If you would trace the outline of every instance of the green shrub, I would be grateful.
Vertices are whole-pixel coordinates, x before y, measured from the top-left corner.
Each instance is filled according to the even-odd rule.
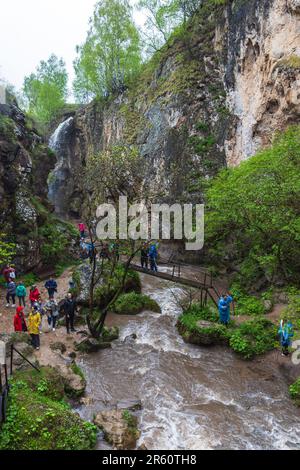
[[[243,323],[231,333],[230,342],[230,346],[234,351],[243,356],[243,358],[248,359],[266,352],[273,349],[276,345],[277,337],[277,329],[273,324],[273,323],[263,318],[258,318],[260,319],[248,321]]]
[[[299,379],[289,387],[289,391],[292,398],[299,407],[300,405],[300,377]]]
[[[38,276],[33,273],[29,273],[21,277],[22,282],[24,283],[25,287],[31,287],[31,286],[36,284],[39,280]]]
[[[53,377],[44,371],[40,376],[31,371],[20,372],[12,379],[9,397],[7,419],[3,425],[0,434],[0,450],[86,450],[94,448],[96,442],[97,430],[95,426],[87,422],[82,421],[80,417],[71,411],[69,407],[63,400],[53,401],[61,397],[61,383],[57,381],[53,382]]]
[[[135,292],[132,292],[121,295],[115,303],[113,307],[113,311],[118,314],[135,315],[140,313],[145,310],[149,310],[154,312],[161,313],[160,307],[156,301],[145,295],[140,294]]]
[[[3,137],[15,143],[16,139],[15,131],[16,127],[14,121],[10,118],[0,113],[0,135],[5,136]]]

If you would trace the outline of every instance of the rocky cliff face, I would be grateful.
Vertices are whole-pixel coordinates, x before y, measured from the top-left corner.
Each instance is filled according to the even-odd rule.
[[[218,44],[223,41],[227,41],[227,48],[228,52],[225,67],[225,82],[228,106],[234,118],[234,122],[225,143],[226,160],[229,165],[237,165],[243,160],[253,155],[260,148],[269,144],[276,131],[284,130],[288,125],[300,122],[300,0],[262,0],[244,2],[239,9],[233,4],[224,12],[225,28],[219,27],[217,31]]]
[[[89,156],[118,143],[137,145],[145,160],[149,184],[161,200],[201,202],[204,181],[217,173],[219,169],[227,165],[236,165],[256,152],[260,147],[268,144],[276,131],[282,130],[290,124],[299,122],[300,34],[300,0],[238,0],[225,2],[224,6],[213,6],[213,2],[207,0],[192,21],[186,33],[175,38],[164,49],[144,70],[134,85],[124,94],[109,102],[94,102],[74,114],[74,120],[68,136],[68,148],[60,168],[68,167],[69,173],[68,181],[61,183],[67,186],[61,196],[66,213],[80,215],[82,197],[81,186],[82,170]]]
[[[55,155],[51,153],[41,138],[32,127],[31,123],[15,104],[8,105],[0,105],[0,218],[1,232],[6,234],[9,239],[17,244],[18,254],[16,261],[18,269],[25,270],[38,266],[41,261],[40,245],[41,243],[38,234],[39,228],[43,222],[41,211],[42,204],[47,204],[47,180],[49,172],[55,165],[56,160]]]

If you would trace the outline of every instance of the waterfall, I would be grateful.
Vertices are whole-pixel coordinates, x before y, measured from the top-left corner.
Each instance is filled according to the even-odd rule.
[[[57,214],[61,216],[66,216],[68,212],[68,207],[69,197],[72,193],[72,177],[71,179],[72,170],[70,148],[70,138],[72,135],[74,121],[74,117],[70,117],[60,124],[50,138],[49,143],[49,148],[57,155],[57,163],[55,169],[50,174],[48,180],[48,197],[54,206]]]

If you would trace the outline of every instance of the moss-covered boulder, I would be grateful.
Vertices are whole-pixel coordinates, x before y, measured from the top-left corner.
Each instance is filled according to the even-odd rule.
[[[157,302],[149,297],[135,292],[124,294],[119,297],[112,308],[115,313],[122,315],[136,315],[142,312],[148,310],[154,312],[161,313],[161,309]]]
[[[63,354],[67,351],[67,349],[66,345],[62,342],[56,342],[51,344],[50,345],[50,349],[52,349],[54,351],[58,351]]]
[[[88,354],[98,352],[99,350],[111,348],[111,344],[109,341],[105,341],[101,338],[97,339],[89,337],[84,339],[80,342],[75,344],[75,350],[79,352]]]
[[[104,327],[102,333],[101,337],[104,342],[111,342],[117,340],[119,337],[119,328],[116,326],[112,326],[114,327]]]
[[[137,441],[140,436],[140,433],[137,427],[137,418],[127,410],[112,410],[110,411],[103,411],[95,416],[94,422],[104,433],[105,439],[117,450],[126,450],[135,449]]]
[[[86,450],[94,448],[97,434],[95,426],[82,420],[78,415],[72,412],[69,406],[64,400],[64,385],[61,375],[51,368],[42,368],[40,373],[33,371],[18,372],[12,379],[7,412],[7,419],[0,430],[0,450]]]

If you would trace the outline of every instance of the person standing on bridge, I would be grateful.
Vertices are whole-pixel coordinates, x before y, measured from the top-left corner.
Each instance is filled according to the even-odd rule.
[[[156,272],[158,272],[157,260],[158,258],[158,250],[157,252],[158,244],[156,243],[152,243],[154,244],[151,244],[149,251],[150,267],[151,271]]]
[[[141,267],[148,270],[149,260],[149,249],[146,243],[145,242],[142,246],[141,251]]]
[[[219,314],[220,316],[220,320],[221,324],[228,325],[230,321],[230,305],[233,301],[233,297],[230,295],[225,294],[220,297],[218,305]]]
[[[85,235],[86,227],[84,223],[80,223],[79,222],[78,227],[80,233],[80,237],[82,238],[85,238]]]

